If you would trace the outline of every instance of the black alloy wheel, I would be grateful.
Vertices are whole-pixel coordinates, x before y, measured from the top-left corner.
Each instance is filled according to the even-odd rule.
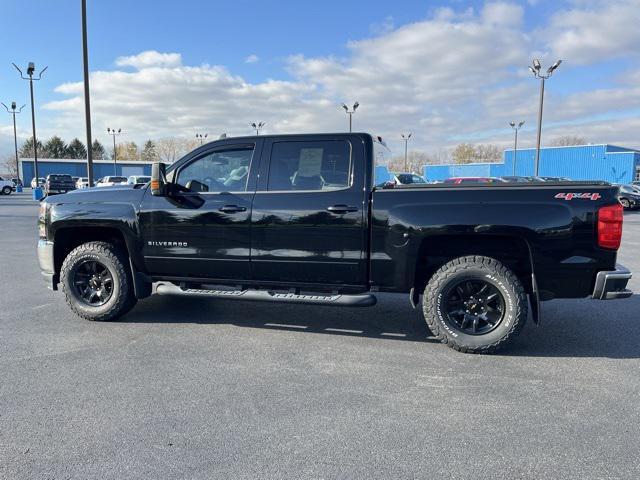
[[[488,281],[477,279],[466,279],[450,286],[444,293],[446,301],[446,320],[456,329],[469,335],[483,335],[495,329],[503,319],[505,311],[505,300],[498,288]]]
[[[79,299],[87,305],[97,307],[105,304],[110,299],[113,292],[113,278],[107,267],[98,261],[94,260],[87,260],[76,266],[73,276],[73,282]]]

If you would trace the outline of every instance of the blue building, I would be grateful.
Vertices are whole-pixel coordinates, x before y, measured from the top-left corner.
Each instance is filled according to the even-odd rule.
[[[106,176],[114,175],[127,177],[134,175],[151,175],[151,168],[152,162],[136,161],[117,161],[114,170],[114,162],[111,160],[97,160],[93,162],[94,164],[94,177],[96,180]],[[65,159],[38,159],[38,168],[40,177],[45,177],[50,174],[67,174],[79,177],[87,177],[87,165],[85,160]],[[19,161],[19,176],[27,186],[34,177],[34,163],[33,159],[26,158]]]
[[[603,144],[605,145],[589,145],[542,148],[540,153],[539,176],[564,177],[574,180],[599,180],[623,184],[640,179],[640,151],[627,148]],[[443,180],[452,177],[495,177],[515,175],[522,176],[535,176],[535,149],[518,149],[514,164],[514,150],[504,151],[504,161],[500,163],[482,163],[438,165],[425,165],[424,176],[428,181]]]

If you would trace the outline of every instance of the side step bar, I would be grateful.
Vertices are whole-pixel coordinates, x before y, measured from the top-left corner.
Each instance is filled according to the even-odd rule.
[[[312,305],[343,306],[354,307],[368,307],[376,304],[377,298],[371,294],[334,294],[336,295],[298,294],[251,289],[237,290],[219,290],[199,289],[191,288],[183,289],[173,284],[167,283],[161,283],[156,286],[156,293],[160,295],[175,295],[195,297],[235,299],[249,301],[255,301],[289,303]]]

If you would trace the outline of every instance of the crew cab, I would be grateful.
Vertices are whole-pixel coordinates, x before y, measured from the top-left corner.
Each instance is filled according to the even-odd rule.
[[[411,306],[420,308],[434,337],[462,352],[488,353],[508,343],[522,328],[531,310],[533,322],[540,322],[540,302],[556,298],[622,299],[632,294],[626,287],[632,273],[615,263],[622,232],[623,212],[617,197],[618,189],[605,182],[453,184],[410,184],[388,189],[374,187],[374,159],[390,158],[388,150],[377,138],[365,133],[230,137],[200,147],[170,166],[154,163],[150,184],[79,190],[43,201],[40,208],[38,256],[43,275],[52,289],[61,288],[72,311],[88,320],[113,320],[130,311],[137,301],[152,294],[357,307],[374,306],[377,292],[405,293]]]

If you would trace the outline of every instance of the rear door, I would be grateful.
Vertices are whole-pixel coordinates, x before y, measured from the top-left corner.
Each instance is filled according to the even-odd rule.
[[[302,136],[267,139],[264,144],[258,186],[253,203],[251,222],[251,252],[252,278],[261,281],[322,284],[366,285],[366,193],[364,187],[364,142],[358,136],[338,136]]]

